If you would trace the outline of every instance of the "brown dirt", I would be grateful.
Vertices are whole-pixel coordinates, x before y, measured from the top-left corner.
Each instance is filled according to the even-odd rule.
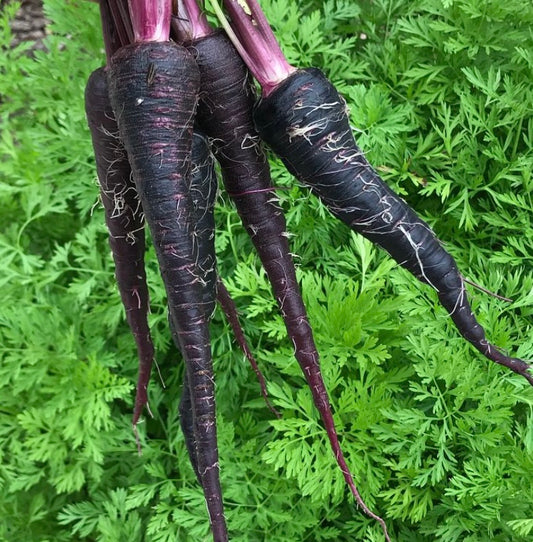
[[[11,23],[11,27],[14,37],[11,44],[13,47],[24,41],[33,41],[36,49],[43,49],[42,41],[45,35],[45,29],[46,21],[43,12],[42,0],[22,0],[20,9],[19,9],[15,18]],[[6,4],[12,0],[0,0],[0,9]]]

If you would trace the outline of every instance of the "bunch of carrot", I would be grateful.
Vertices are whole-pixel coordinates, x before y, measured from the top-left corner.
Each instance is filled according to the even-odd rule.
[[[533,381],[527,362],[506,356],[486,339],[468,304],[463,277],[430,228],[376,174],[353,139],[344,100],[318,69],[297,70],[287,63],[256,0],[224,0],[231,24],[214,1],[212,6],[227,32],[213,29],[195,0],[99,0],[108,65],[92,74],[86,89],[86,112],[92,136],[118,286],[139,354],[139,375],[133,419],[134,428],[147,401],[147,389],[154,353],[147,320],[149,302],[144,265],[144,220],[149,226],[166,290],[171,334],[185,361],[185,382],[180,408],[181,420],[192,465],[205,494],[214,541],[228,541],[219,477],[214,392],[209,326],[217,298],[221,302],[242,347],[259,376],[266,399],[264,383],[238,324],[235,307],[217,274],[214,241],[215,231],[213,213],[217,188],[213,157],[219,162],[225,188],[234,203],[265,268],[295,350],[295,356],[306,377],[341,471],[359,506],[382,526],[386,540],[390,540],[384,520],[368,509],[359,494],[340,447],[312,333],[291,258],[284,216],[275,199],[263,140],[277,153],[291,173],[320,197],[331,212],[356,231],[385,249],[395,260],[423,282],[433,287],[462,335],[486,357]],[[262,87],[262,96],[257,103],[250,72]]]

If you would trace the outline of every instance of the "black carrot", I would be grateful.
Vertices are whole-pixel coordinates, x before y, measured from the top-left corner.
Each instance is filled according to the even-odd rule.
[[[144,407],[148,403],[147,387],[154,356],[154,350],[147,318],[149,307],[149,300],[144,261],[145,246],[144,217],[131,175],[131,170],[126,152],[118,136],[118,128],[109,98],[107,79],[104,69],[100,68],[91,74],[86,87],[85,96],[86,115],[91,133],[103,206],[109,234],[109,241],[115,265],[115,276],[129,325],[136,342],[139,360],[138,382],[132,423],[135,428]]]
[[[220,164],[224,183],[262,259],[266,257],[263,246],[277,244],[281,255],[280,259],[289,269],[293,267],[285,232],[285,222],[281,209],[273,200],[273,191],[267,159],[258,142],[251,115],[251,107],[255,100],[248,71],[236,53],[230,41],[221,33],[212,29],[194,0],[182,0],[172,22],[175,37],[179,42],[183,42],[194,56],[199,68],[201,77],[200,100],[197,116],[197,121],[202,130],[210,137],[215,155]],[[279,418],[279,412],[270,404],[263,376],[248,346],[240,325],[236,307],[223,283],[219,279],[218,300],[230,324],[239,345],[255,372],[261,387],[261,392],[269,409]],[[280,292],[279,284],[274,281],[270,271],[272,264],[265,266],[275,291]],[[283,298],[291,285],[287,286],[279,297]]]
[[[202,291],[202,305],[205,321],[209,322],[214,312],[217,287],[217,275],[214,242],[215,229],[214,208],[217,190],[217,181],[214,166],[214,160],[210,152],[207,140],[197,129],[193,135],[191,154],[191,165],[187,181],[187,196],[191,215],[193,242],[194,258],[201,273],[204,284]],[[191,463],[199,482],[203,486],[203,480],[199,470],[197,435],[195,430],[192,397],[188,367],[184,367],[184,376],[183,389],[179,407],[180,421]],[[180,344],[178,331],[171,317],[170,319],[171,330],[176,343]]]
[[[228,538],[223,511],[219,474],[215,416],[215,403],[209,331],[207,318],[205,269],[199,267],[194,215],[188,192],[193,126],[199,87],[199,73],[193,58],[184,48],[168,41],[170,6],[168,2],[143,3],[134,2],[136,10],[131,10],[133,31],[138,43],[121,48],[112,58],[109,71],[110,93],[121,136],[128,154],[136,186],[152,236],[167,295],[171,321],[176,333],[176,340],[185,360],[192,406],[194,435],[197,445],[198,469],[203,487],[215,542],[225,542]]]
[[[214,208],[217,190],[217,182],[213,158],[206,138],[197,130],[194,134],[191,154],[192,164],[189,177],[189,186],[188,191],[192,205],[193,219],[196,223],[195,232],[196,246],[198,250],[197,259],[199,265],[205,272],[206,287],[204,291],[204,301],[206,309],[206,319],[211,320],[213,305],[212,300],[216,297],[230,323],[238,344],[251,364],[259,380],[267,406],[278,416],[277,412],[270,404],[267,397],[264,379],[250,350],[239,323],[235,305],[230,295],[216,271],[214,247],[213,242],[215,231]],[[181,425],[192,466],[198,479],[202,483],[198,469],[197,446],[194,433],[191,394],[188,383],[188,376],[185,368],[183,390],[179,408]],[[171,321],[172,333],[177,334]]]
[[[445,307],[460,333],[487,358],[510,369],[525,378],[533,385],[533,375],[529,372],[530,366],[523,360],[507,356],[497,347],[488,342],[483,329],[473,314],[467,298],[464,280],[450,254],[445,250],[428,225],[397,195],[379,177],[356,144],[351,130],[345,102],[333,86],[318,69],[297,70],[287,63],[256,0],[247,0],[248,13],[234,0],[224,0],[245,48],[251,69],[263,88],[263,95],[254,112],[254,119],[260,135],[280,157],[290,172],[319,196],[331,212],[351,228],[385,249],[399,263],[419,279],[436,290],[441,304]]]

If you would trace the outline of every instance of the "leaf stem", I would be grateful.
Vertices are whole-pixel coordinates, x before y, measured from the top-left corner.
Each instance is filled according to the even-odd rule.
[[[288,63],[259,5],[256,0],[223,0],[224,5],[229,13],[232,24],[228,22],[217,0],[209,0],[213,10],[242,58],[255,78],[259,83],[265,96],[269,94],[296,69]]]
[[[170,23],[172,11],[172,0],[128,0],[129,11],[133,29],[134,42],[164,42],[169,40],[170,34]]]
[[[115,52],[124,44],[122,41],[124,37],[119,31],[114,19],[108,0],[100,0],[99,2],[100,14],[104,44],[106,54],[107,64]]]
[[[128,9],[126,3],[125,5],[126,0],[100,0],[100,5],[107,3],[118,35],[121,46],[127,45],[133,41],[133,31],[131,27],[131,23]]]
[[[206,16],[195,0],[173,0],[173,12],[171,20],[171,24],[172,30],[180,42],[187,42],[199,39],[210,35],[215,31],[209,24]]]

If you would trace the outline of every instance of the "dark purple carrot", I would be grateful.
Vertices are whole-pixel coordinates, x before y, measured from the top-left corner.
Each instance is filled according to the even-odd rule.
[[[205,290],[205,306],[208,311],[212,311],[213,307],[212,300],[215,296],[222,307],[232,327],[239,345],[254,368],[262,387],[266,403],[275,414],[279,415],[267,400],[263,376],[259,370],[240,327],[234,302],[216,272],[215,257],[213,241],[215,233],[214,208],[217,190],[217,182],[213,158],[206,138],[197,131],[194,132],[191,156],[192,164],[189,179],[189,186],[188,191],[192,203],[193,219],[196,223],[195,234],[198,250],[198,259],[200,267],[204,269],[206,282],[208,286]],[[185,442],[194,471],[200,483],[202,483],[198,468],[197,446],[194,434],[191,395],[188,383],[188,376],[185,368],[183,390],[179,407],[181,427],[185,437]],[[205,316],[208,321],[213,315],[209,312]],[[172,333],[176,333],[171,321]]]
[[[508,368],[524,377],[533,385],[533,375],[528,372],[530,366],[523,360],[507,356],[487,341],[484,331],[473,314],[467,299],[464,280],[451,256],[444,249],[428,225],[418,217],[412,209],[384,183],[370,165],[356,144],[351,130],[345,101],[320,71],[316,69],[297,70],[287,63],[256,0],[246,0],[251,15],[247,14],[236,0],[224,0],[245,50],[245,55],[250,68],[263,88],[263,95],[254,112],[254,119],[260,135],[278,155],[292,174],[309,187],[325,204],[331,212],[351,228],[385,249],[401,265],[423,282],[431,286],[437,291],[440,302],[448,311],[460,333],[487,358]]]
[[[193,53],[201,73],[201,99],[196,120],[213,142],[214,152],[220,164],[225,185],[257,250],[270,281],[295,350],[295,356],[301,367],[311,390],[314,402],[322,418],[332,449],[346,481],[357,501],[367,514],[377,520],[384,526],[383,520],[370,511],[360,496],[341,449],[336,431],[326,388],[320,370],[318,353],[300,292],[288,243],[284,216],[274,197],[268,162],[253,124],[252,111],[255,99],[247,69],[227,37],[222,32],[214,32],[201,15],[194,1],[184,0],[182,4],[183,10],[173,22],[173,28]]]
[[[268,162],[258,140],[251,116],[251,108],[255,100],[248,71],[227,37],[219,31],[214,31],[194,0],[182,0],[172,21],[172,26],[178,41],[183,42],[193,54],[200,70],[201,79],[200,100],[197,115],[198,124],[211,139],[215,155],[220,164],[225,185],[230,196],[235,203],[245,226],[262,258],[266,256],[263,246],[276,245],[282,256],[280,260],[289,270],[288,274],[294,276],[294,267],[290,256],[285,232],[286,226],[281,209],[273,200],[273,192]],[[249,348],[240,325],[236,306],[220,278],[218,284],[218,300],[230,324],[239,345],[252,367],[260,383],[262,394],[269,409],[279,418],[279,413],[269,402],[264,378],[252,353]],[[265,266],[275,289],[279,284],[271,274],[272,263],[266,262]],[[278,298],[285,298],[290,285],[283,289],[277,288]]]
[[[206,271],[205,279],[209,286],[209,291],[215,290],[217,301],[221,307],[231,327],[238,344],[250,364],[260,383],[261,391],[268,408],[278,417],[280,416],[277,410],[273,407],[268,399],[265,380],[250,349],[240,324],[236,307],[234,302],[220,277],[216,271],[216,260],[213,242],[215,231],[214,209],[218,186],[214,164],[214,160],[207,141],[198,129],[194,134],[192,152],[192,164],[189,189],[191,195],[197,226],[195,233],[200,251],[198,257],[200,267]],[[211,252],[207,253],[201,247],[210,247]],[[213,315],[209,314],[208,319]]]
[[[265,380],[250,349],[240,324],[236,307],[234,302],[220,277],[217,273],[213,241],[215,234],[214,208],[218,186],[214,164],[214,160],[207,141],[198,129],[193,136],[192,159],[192,166],[189,183],[189,191],[191,195],[197,225],[195,235],[198,242],[199,252],[198,259],[200,267],[205,270],[205,279],[209,286],[209,292],[215,290],[217,301],[221,307],[231,327],[238,344],[250,364],[260,383],[261,391],[268,408],[279,418],[279,412],[273,407],[268,399]],[[210,253],[204,250],[210,246]],[[213,315],[209,314],[208,319]]]
[[[224,542],[228,540],[224,516],[219,476],[213,375],[207,315],[213,311],[206,304],[206,283],[204,273],[198,262],[199,251],[196,236],[196,224],[188,187],[193,127],[199,87],[199,73],[193,58],[186,49],[167,41],[170,27],[170,1],[146,2],[140,0],[129,2],[136,43],[122,48],[112,58],[109,69],[110,94],[121,137],[128,154],[135,183],[152,237],[167,295],[171,322],[175,330],[176,341],[185,361],[191,398],[194,436],[197,444],[198,470],[202,483],[215,542]]]
[[[135,404],[132,421],[138,449],[140,454],[141,448],[136,427],[144,406],[148,406],[147,389],[154,357],[154,350],[147,319],[149,308],[149,300],[144,263],[145,242],[144,223],[144,216],[131,174],[131,170],[126,151],[118,135],[118,128],[109,97],[107,78],[104,67],[92,73],[87,85],[85,97],[87,118],[91,132],[100,186],[101,198],[104,206],[106,221],[110,235],[109,240],[115,263],[115,272],[117,283],[126,312],[127,319],[135,339],[138,351],[139,365]],[[124,44],[127,37],[118,30],[117,23],[122,30],[125,23],[113,17],[112,6],[107,0],[100,0],[99,4],[107,60]]]
[[[286,239],[276,233],[285,231],[285,222],[281,209],[272,200],[272,187],[267,158],[258,144],[251,117],[251,105],[255,102],[248,72],[229,40],[222,33],[213,31],[194,0],[183,0],[177,17],[173,17],[172,25],[179,41],[185,43],[194,56],[200,70],[201,79],[200,100],[197,115],[197,121],[202,130],[211,138],[214,151],[221,168],[224,182],[230,196],[235,203],[243,221],[256,247],[262,245],[260,238],[263,233],[272,244],[272,231],[280,243],[280,250],[286,250],[285,254],[292,266]],[[263,397],[269,409],[279,418],[281,414],[270,404],[264,378],[248,345],[240,324],[236,305],[219,277],[217,292],[217,299],[232,329],[239,346],[248,360],[259,381]],[[263,203],[261,216],[255,215],[250,219],[249,205],[257,192],[262,192],[263,196],[255,199],[256,204]],[[243,191],[242,198],[237,196]]]
[[[147,318],[149,307],[149,298],[144,263],[145,242],[143,214],[131,176],[131,170],[126,152],[118,137],[118,129],[109,98],[106,72],[102,67],[91,74],[85,92],[86,114],[92,137],[102,202],[105,210],[105,218],[109,233],[109,241],[115,264],[115,274],[118,287],[126,313],[128,323],[135,339],[139,360],[139,369],[137,389],[132,424],[136,426],[144,406],[148,404],[147,387],[154,356],[154,350]]]

